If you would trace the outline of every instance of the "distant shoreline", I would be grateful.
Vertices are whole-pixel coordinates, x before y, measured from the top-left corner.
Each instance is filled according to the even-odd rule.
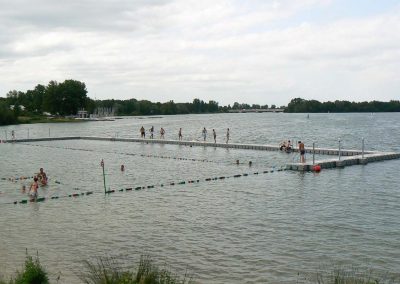
[[[113,121],[127,117],[136,117],[139,119],[143,119],[143,117],[156,118],[160,118],[163,116],[157,115],[117,115],[119,116],[96,118],[90,118],[84,119],[65,117],[58,117],[36,116],[22,116],[18,117],[18,121],[15,123],[4,124],[0,125],[3,126],[25,124],[50,123],[80,123],[85,122],[108,121]],[[205,114],[219,114],[224,113],[228,114],[249,113],[271,113],[302,114],[346,114],[353,113],[363,114],[388,113],[399,113],[400,111],[378,111],[374,112],[364,111],[355,112],[357,111],[339,112],[341,111],[335,112],[289,112],[278,109],[275,111],[271,110],[267,111],[259,111],[251,109],[249,110],[241,110],[225,112],[195,113],[188,113],[184,115]],[[168,114],[168,116],[182,115],[184,114]]]

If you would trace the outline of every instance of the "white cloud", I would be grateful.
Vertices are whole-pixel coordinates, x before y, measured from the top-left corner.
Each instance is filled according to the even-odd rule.
[[[332,1],[321,0],[281,1],[189,1],[185,0],[167,1],[76,1],[63,3],[41,0],[37,6],[30,8],[26,1],[18,0],[10,4],[0,1],[0,96],[12,89],[22,90],[33,87],[39,83],[46,84],[51,80],[61,81],[72,78],[86,82],[91,97],[104,98],[134,98],[158,101],[189,101],[196,97],[206,100],[212,99],[226,105],[235,101],[252,103],[287,104],[291,98],[298,97],[319,99],[382,100],[395,99],[400,85],[398,77],[400,62],[400,19],[398,6],[394,11],[361,18],[347,18],[321,24],[313,20],[298,22],[293,20],[303,11],[332,6]]]

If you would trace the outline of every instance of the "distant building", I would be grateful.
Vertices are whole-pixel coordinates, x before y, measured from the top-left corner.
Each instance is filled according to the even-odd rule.
[[[89,116],[87,111],[83,109],[79,110],[77,114],[78,118],[88,118]]]
[[[19,109],[23,111],[25,110],[25,107],[22,105],[18,105]],[[15,106],[16,105],[10,105],[10,109],[13,110],[14,110]]]
[[[107,117],[111,117],[115,116],[115,109],[112,107],[97,107],[93,114],[91,114],[91,118],[98,118]]]

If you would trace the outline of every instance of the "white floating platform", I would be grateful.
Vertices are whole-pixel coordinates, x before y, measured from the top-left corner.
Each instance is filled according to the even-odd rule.
[[[167,144],[188,146],[213,147],[256,150],[267,151],[278,151],[280,150],[279,146],[271,145],[228,143],[218,143],[198,141],[175,140],[155,139],[127,138],[100,137],[90,136],[71,136],[67,137],[58,137],[38,138],[11,140],[4,141],[10,143],[50,141],[69,140],[85,140],[108,141],[129,142],[140,143]],[[339,149],[315,148],[315,154],[337,156],[336,158],[332,159],[321,160],[315,161],[315,165],[319,165],[323,168],[341,168],[346,166],[362,164],[364,165],[370,162],[373,162],[400,158],[400,153],[392,152],[364,151],[364,157],[361,150],[340,150],[341,160],[338,159],[339,153]],[[290,163],[286,165],[286,170],[305,171],[309,171],[313,170],[314,163],[309,162],[305,163]],[[312,154],[313,150],[309,148],[305,152]],[[298,149],[293,149],[294,152],[298,152]]]

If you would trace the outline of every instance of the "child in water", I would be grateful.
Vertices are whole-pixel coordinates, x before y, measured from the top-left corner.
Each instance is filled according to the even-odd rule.
[[[38,179],[35,175],[34,180],[34,181],[31,185],[29,191],[30,201],[35,201],[37,199],[38,195],[38,187],[39,187],[38,183]]]

